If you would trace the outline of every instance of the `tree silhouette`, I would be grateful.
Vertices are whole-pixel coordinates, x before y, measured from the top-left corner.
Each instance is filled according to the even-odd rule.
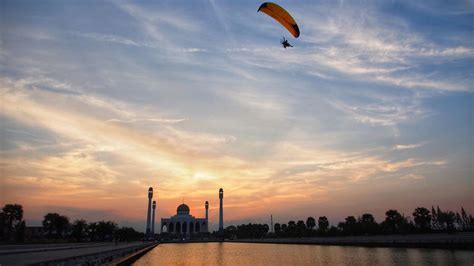
[[[87,225],[87,229],[86,229],[88,233],[90,240],[91,241],[95,241],[97,236],[97,222],[92,222]]]
[[[296,225],[297,231],[298,236],[303,236],[305,235],[306,227],[305,222],[302,220],[298,220]]]
[[[13,234],[12,234],[19,225],[20,227],[22,222],[23,216],[23,209],[22,205],[14,204],[6,204],[2,209],[2,211],[0,215],[1,219],[2,230],[2,234],[5,229],[6,233],[6,234],[5,238],[8,240],[12,239]]]
[[[274,231],[277,235],[278,234],[281,232],[281,225],[279,223],[275,223],[274,226]]]
[[[312,217],[308,217],[306,221],[306,224],[307,228],[311,229],[311,230],[315,227],[316,223],[315,219]]]
[[[77,242],[81,242],[82,238],[86,235],[87,227],[87,223],[86,221],[82,219],[78,219],[77,221],[76,219],[72,225],[72,235],[76,240]]]
[[[289,233],[288,232],[288,228],[287,224],[282,224],[281,227],[281,231],[285,234]]]
[[[465,231],[469,230],[470,226],[470,220],[466,212],[463,207],[461,207],[461,211],[462,227],[463,231]]]
[[[416,225],[420,230],[425,232],[430,230],[431,228],[431,223],[432,217],[429,210],[423,207],[419,207],[415,209],[413,213],[414,221]]]
[[[327,218],[326,216],[322,216],[318,218],[318,225],[320,232],[324,233],[325,232],[326,232],[329,227],[329,223]]]
[[[373,234],[377,233],[378,225],[375,220],[373,215],[371,214],[365,213],[360,217],[359,222],[361,231],[366,234]]]
[[[357,229],[358,225],[356,218],[353,216],[348,216],[345,218],[345,222],[341,222],[338,226],[341,228],[342,228],[344,234],[349,235],[353,235],[357,233]]]
[[[62,216],[56,213],[49,213],[44,216],[44,219],[42,223],[49,236],[52,236],[54,232],[55,234],[56,238],[60,238],[63,234],[69,225],[69,218],[65,216]]]
[[[384,222],[383,221],[382,226],[387,233],[398,233],[401,228],[406,224],[408,223],[405,217],[404,217],[396,210],[388,210],[386,213],[386,218]]]
[[[289,221],[288,224],[287,230],[289,235],[291,236],[295,236],[296,232],[296,222],[294,221]]]
[[[440,230],[442,229],[442,225],[440,221],[438,213],[432,205],[431,211],[432,221],[432,229],[436,230]],[[438,206],[438,211],[440,211],[439,207]]]
[[[130,227],[122,227],[122,228],[116,230],[117,235],[121,241],[136,241],[141,239],[144,237],[144,233],[137,232],[136,230]]]
[[[112,240],[112,239],[114,232],[117,228],[117,224],[111,221],[99,221],[97,224],[97,236],[98,234],[100,240],[103,241],[108,240]]]

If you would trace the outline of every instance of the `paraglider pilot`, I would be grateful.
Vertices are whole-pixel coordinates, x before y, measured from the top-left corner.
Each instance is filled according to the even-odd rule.
[[[286,38],[284,36],[283,39],[279,42],[284,46],[282,47],[286,49],[288,47],[294,47],[290,44],[289,44],[288,40],[284,39]]]

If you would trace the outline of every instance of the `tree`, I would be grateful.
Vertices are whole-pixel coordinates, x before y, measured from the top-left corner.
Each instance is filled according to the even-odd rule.
[[[113,239],[113,236],[114,232],[117,228],[117,224],[111,221],[99,221],[97,224],[97,234],[99,237],[100,241],[111,240]]]
[[[16,242],[24,242],[25,234],[25,221],[23,220],[15,226],[15,238]]]
[[[353,235],[357,233],[357,228],[358,224],[357,221],[354,216],[349,216],[345,218],[345,222],[341,222],[338,226],[341,227],[342,230],[344,234],[349,235]]]
[[[281,230],[281,225],[279,223],[275,223],[274,226],[274,232],[277,234],[279,234]]]
[[[457,224],[456,228],[457,230],[461,230],[462,232],[463,228],[463,221],[460,214],[458,213],[460,212],[456,212],[456,226]]]
[[[281,227],[281,231],[286,234],[287,232],[288,234],[288,228],[287,224],[282,224]]]
[[[232,233],[241,239],[244,238],[263,238],[268,232],[269,228],[267,224],[254,224],[251,223],[247,224],[243,224],[236,227],[235,231],[232,230],[234,230],[231,225],[227,228],[229,228],[229,233]]]
[[[7,239],[7,221],[6,216],[1,210],[0,213],[0,241],[8,240]]]
[[[2,225],[2,234],[4,230],[5,232],[5,239],[7,240],[11,240],[13,236],[13,232],[16,232],[15,229],[22,222],[23,218],[23,210],[22,205],[14,204],[6,204],[2,209],[1,215]]]
[[[130,227],[123,227],[119,229],[118,229],[116,233],[120,240],[121,241],[128,241],[126,242],[133,241],[137,241],[143,238],[144,236],[144,234],[136,231],[136,230]]]
[[[235,236],[237,235],[237,228],[234,226],[233,225],[226,227],[224,230],[224,234],[225,238],[229,238],[231,239]]]
[[[268,233],[269,231],[269,226],[266,224],[262,224],[264,225],[260,227],[259,230],[261,230],[264,234],[264,235]]]
[[[456,216],[454,212],[450,211],[443,211],[437,206],[436,216],[438,225],[441,230],[454,231],[454,223],[456,219]]]
[[[290,236],[294,236],[296,232],[296,222],[294,221],[289,221],[288,224],[287,231]]]
[[[69,218],[65,216],[60,215],[56,213],[49,213],[44,216],[44,219],[42,223],[49,236],[52,236],[54,233],[57,239],[63,236],[63,234],[67,229],[69,225]]]
[[[375,220],[373,215],[368,213],[364,213],[359,219],[359,221],[360,227],[363,233],[368,234],[373,234],[377,233],[378,225]]]
[[[471,215],[469,215],[469,230],[473,230],[474,228],[474,217]]]
[[[447,220],[448,218],[445,212],[442,211],[439,206],[437,206],[436,213],[437,221],[439,230],[446,230],[447,228]]]
[[[450,211],[446,211],[444,214],[445,218],[446,228],[449,232],[451,232],[455,231],[455,226],[456,214],[454,212]]]
[[[92,222],[87,225],[87,229],[86,229],[88,233],[90,240],[91,241],[95,241],[97,237],[97,222]]]
[[[306,221],[306,227],[312,230],[315,227],[316,223],[315,219],[312,217],[308,217]]]
[[[296,225],[298,236],[304,236],[306,230],[306,226],[304,221],[302,220],[298,220]]]
[[[87,227],[87,223],[85,220],[81,219],[80,220],[78,219],[77,221],[76,219],[72,225],[72,235],[76,240],[77,242],[81,242],[82,238],[86,235]]]
[[[440,230],[442,229],[442,225],[441,225],[438,213],[432,205],[431,213],[432,219],[432,229],[436,230]],[[440,211],[439,206],[438,207],[438,211]]]
[[[399,233],[401,228],[406,224],[408,223],[407,219],[400,214],[397,210],[388,210],[386,213],[386,218],[382,225],[386,233]]]
[[[326,216],[322,216],[318,218],[318,225],[320,232],[326,232],[329,227],[329,223],[327,218]]]
[[[470,226],[470,220],[466,212],[462,206],[461,211],[462,226],[462,230],[465,231],[469,230]]]
[[[413,213],[414,221],[416,225],[421,231],[425,232],[430,230],[431,228],[431,223],[432,217],[429,210],[423,207],[419,207],[415,209]]]

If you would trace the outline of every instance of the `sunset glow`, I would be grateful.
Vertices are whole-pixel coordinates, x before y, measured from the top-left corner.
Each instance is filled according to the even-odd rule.
[[[86,2],[8,1],[4,3],[0,49],[0,175],[0,204],[13,203],[23,204],[27,223],[39,224],[46,212],[58,212],[73,219],[82,218],[92,221],[109,219],[144,230],[148,188],[152,185],[157,203],[157,218],[173,216],[184,199],[195,216],[203,217],[205,200],[210,202],[209,219],[213,230],[218,218],[218,188],[224,188],[225,224],[245,222],[268,222],[271,213],[276,221],[305,219],[309,216],[326,215],[333,224],[347,216],[370,212],[378,219],[390,207],[409,215],[418,206],[474,210],[473,81],[472,2],[424,7],[410,1],[372,2],[363,6],[350,2],[319,3],[304,1],[289,5],[300,23],[300,39],[290,39],[295,48],[282,49],[277,40],[286,33],[257,12],[258,1],[212,1],[107,1],[90,5]],[[418,16],[434,16],[431,24],[417,20]]]

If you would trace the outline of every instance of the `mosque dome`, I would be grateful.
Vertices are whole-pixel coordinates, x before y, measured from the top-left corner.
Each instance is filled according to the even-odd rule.
[[[189,214],[190,210],[188,206],[187,205],[183,203],[184,204],[179,205],[177,208],[177,214]]]

